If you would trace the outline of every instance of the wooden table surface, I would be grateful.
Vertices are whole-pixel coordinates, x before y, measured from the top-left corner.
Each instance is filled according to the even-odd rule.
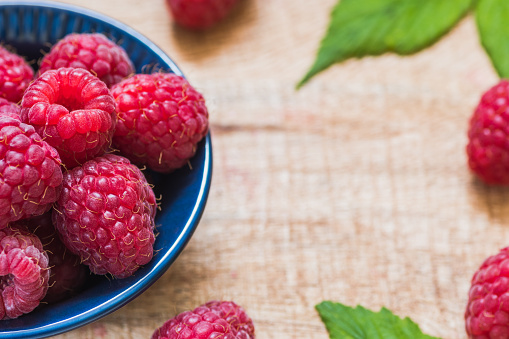
[[[196,88],[204,94],[209,107],[214,161],[213,180],[207,205],[198,229],[182,254],[161,279],[128,305],[98,321],[54,338],[149,338],[156,327],[175,315],[212,299],[233,300],[244,307],[255,322],[257,338],[329,338],[314,306],[323,300],[331,300],[354,306],[360,304],[375,311],[385,306],[398,315],[411,317],[427,334],[447,338],[465,338],[463,315],[471,277],[483,260],[509,244],[509,190],[484,186],[473,178],[466,165],[465,150],[467,122],[481,94],[499,80],[479,42],[473,17],[468,17],[435,46],[408,58],[389,55],[345,62],[322,73],[297,92],[294,86],[312,63],[335,0],[286,0],[243,0],[230,17],[215,28],[203,33],[188,32],[173,25],[164,0],[66,0],[125,22],[157,44],[173,58]]]

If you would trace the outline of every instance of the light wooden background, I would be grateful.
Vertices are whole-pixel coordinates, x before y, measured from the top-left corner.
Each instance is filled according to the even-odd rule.
[[[335,0],[243,0],[228,19],[207,33],[193,33],[174,27],[163,0],[67,0],[125,22],[155,42],[175,60],[192,83],[205,95],[209,106],[214,155],[214,174],[209,200],[200,225],[184,252],[166,274],[142,295],[118,311],[94,323],[62,335],[57,338],[149,338],[155,328],[179,312],[193,308],[211,299],[232,299],[244,307],[255,322],[257,338],[308,338],[325,339],[329,337],[313,306],[325,299],[352,305],[361,304],[376,311],[384,305],[400,316],[410,316],[428,334],[445,338],[465,338],[463,315],[471,276],[484,259],[509,243],[509,190],[486,187],[475,180],[467,169],[465,151],[467,122],[482,92],[496,83],[498,79],[478,41],[474,20],[469,16],[435,46],[411,57],[386,56],[349,61],[325,71],[297,92],[293,87],[311,64]]]

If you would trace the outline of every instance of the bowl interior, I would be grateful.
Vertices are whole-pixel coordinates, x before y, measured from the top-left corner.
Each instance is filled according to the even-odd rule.
[[[52,305],[42,305],[32,312],[16,319],[2,321],[0,327],[0,338],[25,337],[40,337],[58,334],[89,323],[119,308],[140,294],[164,273],[182,251],[197,226],[205,205],[210,185],[212,162],[210,134],[199,143],[196,154],[190,161],[190,165],[168,175],[147,172],[155,186],[156,197],[162,195],[161,208],[156,217],[157,236],[155,243],[156,252],[151,262],[138,270],[133,276],[125,279],[110,279],[100,276],[93,276],[90,285],[81,293],[71,298]],[[30,61],[37,70],[37,61],[54,43],[67,34],[73,32],[102,33],[123,47],[130,56],[138,73],[149,73],[154,70],[161,70],[183,75],[175,63],[159,48],[146,38],[129,27],[110,18],[91,11],[73,6],[50,2],[26,2],[18,3],[9,1],[0,3],[0,42],[11,47]]]

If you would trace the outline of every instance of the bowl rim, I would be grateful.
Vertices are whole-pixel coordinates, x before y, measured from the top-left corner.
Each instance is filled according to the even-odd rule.
[[[127,33],[137,40],[141,41],[144,44],[157,53],[160,58],[166,63],[167,63],[175,74],[186,77],[184,75],[178,66],[162,49],[149,39],[126,24],[105,14],[80,6],[60,2],[43,0],[39,1],[29,0],[20,0],[16,1],[12,0],[2,0],[0,3],[0,7],[18,7],[22,6],[27,7],[37,7],[62,10],[75,13],[74,14],[87,16],[91,18],[103,21]]]
[[[200,178],[200,185],[197,198],[184,227],[171,247],[158,259],[156,264],[141,278],[117,295],[86,311],[60,321],[27,329],[11,330],[0,330],[0,338],[46,337],[61,334],[91,323],[117,310],[141,294],[163,275],[184,249],[198,225],[204,210],[210,189],[212,173],[212,149],[210,131],[203,140],[204,156],[203,172]],[[140,42],[156,53],[161,60],[168,65],[176,75],[185,76],[173,60],[159,47],[145,36],[123,23],[104,14],[79,6],[49,1],[7,1],[0,2],[0,8],[9,7],[36,7],[60,10],[70,12],[75,15],[86,16],[94,20],[100,20],[124,32]]]

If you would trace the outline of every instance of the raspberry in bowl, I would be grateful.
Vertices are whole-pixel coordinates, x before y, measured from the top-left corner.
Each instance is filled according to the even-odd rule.
[[[155,237],[153,244],[154,255],[147,262],[141,259],[136,262],[136,270],[127,269],[127,273],[117,274],[122,278],[92,274],[87,275],[88,280],[85,286],[69,298],[52,303],[40,305],[30,312],[13,319],[3,320],[0,329],[0,338],[25,337],[45,337],[60,334],[92,322],[118,309],[142,293],[163,274],[177,258],[189,240],[198,224],[205,206],[210,185],[212,169],[212,154],[210,134],[206,134],[193,148],[193,153],[184,166],[174,170],[170,173],[146,169],[142,171],[153,187],[158,206],[154,219]],[[131,61],[135,73],[146,73],[147,68],[184,76],[174,62],[155,44],[128,26],[103,15],[79,7],[50,2],[7,2],[0,3],[0,16],[6,20],[0,20],[0,40],[3,46],[7,46],[23,57],[34,67],[34,74],[38,74],[37,66],[44,54],[49,53],[49,49],[68,34],[85,33],[101,34],[116,42],[125,50]],[[153,242],[148,231],[142,230],[138,239]],[[77,159],[80,165],[91,167],[87,158]],[[109,155],[105,158],[116,159],[117,155]],[[95,198],[101,192],[97,192],[89,198]],[[133,204],[133,210],[138,210],[137,205]],[[65,167],[62,168],[65,178]],[[153,205],[151,194],[149,199]],[[27,119],[27,113],[22,119]]]

